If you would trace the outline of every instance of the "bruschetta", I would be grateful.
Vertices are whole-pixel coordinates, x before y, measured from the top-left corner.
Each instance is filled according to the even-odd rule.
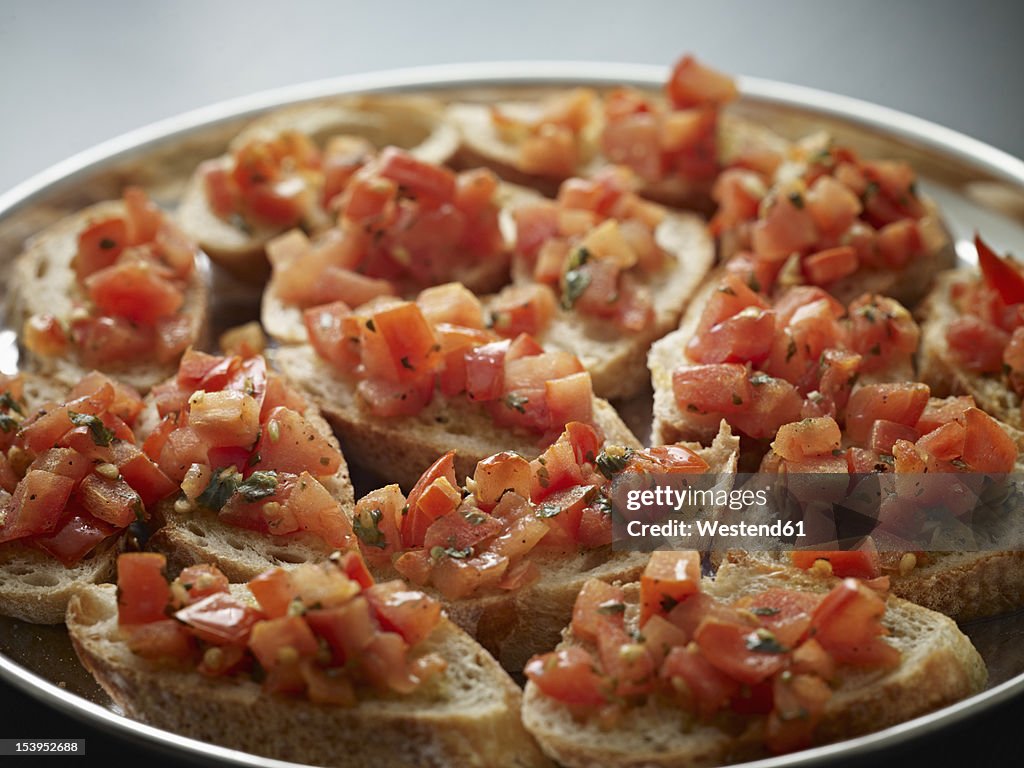
[[[442,108],[431,99],[415,97],[356,97],[317,102],[279,110],[255,121],[235,138],[224,156],[201,163],[186,188],[177,215],[183,227],[219,265],[248,281],[263,279],[268,271],[263,249],[268,240],[298,225],[312,233],[328,228],[333,220],[333,203],[347,181],[379,148],[389,145],[404,147],[426,162],[443,163],[452,155],[458,143],[457,132],[443,120]]]
[[[939,275],[934,289],[920,308],[922,340],[918,356],[918,369],[921,380],[929,385],[936,395],[970,395],[982,409],[1017,429],[1024,428],[1021,410],[1021,394],[1024,390],[1024,334],[1020,312],[1024,304],[1024,273],[1013,259],[998,256],[979,236],[975,240],[981,273],[963,268]]]
[[[727,168],[715,181],[712,195],[718,206],[710,226],[719,239],[721,257],[727,259],[738,253],[757,265],[758,279],[767,293],[778,280],[821,286],[846,304],[864,293],[883,294],[912,307],[922,298],[938,273],[952,266],[955,258],[951,239],[934,204],[918,190],[916,173],[907,162],[896,160],[864,160],[850,148],[838,145],[826,134],[820,132],[797,142],[786,152],[785,161],[769,176],[752,168]]]
[[[212,563],[234,582],[248,580],[269,567],[324,559],[334,551],[356,546],[350,523],[354,494],[347,466],[330,429],[315,408],[268,369],[263,356],[216,356],[189,350],[175,378],[155,388],[148,399],[141,433],[143,450],[173,482],[173,491],[156,510],[156,529],[147,546],[166,555],[174,573],[193,563]]]
[[[88,374],[70,391],[38,377],[4,378],[0,400],[0,613],[34,623],[61,624],[70,596],[80,585],[105,582],[113,576],[115,561],[134,523],[145,521],[160,499],[174,490],[174,483],[137,447],[132,427],[144,405],[138,393],[96,372]]]
[[[1024,553],[1019,551],[1018,526],[1004,504],[995,508],[1002,520],[985,523],[984,499],[1006,494],[1006,490],[983,491],[983,482],[990,486],[1021,470],[1024,433],[999,421],[977,407],[970,396],[934,398],[924,383],[905,382],[864,386],[853,393],[847,406],[845,431],[830,417],[811,418],[781,427],[761,465],[762,473],[828,473],[833,481],[848,476],[853,487],[836,489],[842,501],[869,475],[893,475],[878,506],[864,511],[877,522],[869,537],[847,551],[820,551],[828,547],[799,548],[778,559],[826,576],[889,577],[894,594],[962,621],[1010,612],[1024,606]],[[960,551],[964,545],[973,546],[972,551]]]
[[[262,321],[269,334],[282,343],[301,343],[307,339],[302,312],[309,308],[341,300],[353,308],[379,296],[413,297],[426,287],[457,281],[475,293],[493,292],[508,282],[510,254],[498,220],[504,191],[491,171],[477,169],[457,174],[438,164],[429,163],[395,147],[388,147],[358,170],[338,194],[336,225],[312,241],[300,230],[291,231],[268,242],[265,248],[273,270],[262,300]]]
[[[714,245],[700,217],[671,211],[637,196],[638,180],[629,168],[608,166],[589,179],[571,178],[561,185],[557,200],[521,195],[505,211],[516,227],[513,253],[513,284],[486,302],[492,329],[506,337],[529,332],[548,349],[574,352],[591,375],[595,394],[608,399],[622,399],[643,393],[650,384],[644,362],[651,343],[677,327],[684,307],[714,262]]]
[[[83,589],[68,605],[67,624],[74,648],[84,665],[129,717],[186,736],[257,755],[306,764],[339,766],[505,765],[529,768],[550,765],[524,730],[520,720],[520,691],[511,679],[475,642],[443,617],[439,603],[398,581],[374,583],[356,553],[320,564],[265,571],[245,585],[232,586],[213,565],[192,566],[169,584],[160,554],[137,553],[120,557],[117,584]]]
[[[700,556],[694,552],[656,552],[639,583],[618,586],[592,579],[582,589],[564,640],[556,649],[529,662],[522,720],[546,753],[563,766],[655,766],[663,768],[737,763],[849,738],[909,720],[980,691],[988,678],[983,661],[969,640],[949,618],[886,594],[884,583],[846,579],[827,585],[791,568],[722,565],[713,579],[700,579]]]
[[[478,461],[503,450],[512,450],[532,460],[560,435],[569,421],[581,421],[597,428],[604,440],[638,448],[639,443],[609,404],[593,395],[590,377],[577,357],[570,352],[548,352],[526,333],[510,341],[486,328],[481,302],[463,286],[453,283],[426,289],[413,302],[383,297],[353,310],[341,301],[305,311],[305,323],[311,344],[273,349],[270,357],[293,385],[317,402],[336,431],[348,459],[409,489],[438,457],[458,445],[455,467],[459,480],[473,473]]]
[[[654,98],[633,88],[615,88],[604,94],[584,87],[556,93],[540,100],[492,103],[454,103],[447,112],[461,132],[461,145],[454,162],[461,167],[489,166],[505,179],[553,196],[561,183],[573,176],[587,176],[608,164],[628,165],[641,178],[641,195],[667,204],[711,212],[711,186],[721,168],[737,165],[769,172],[777,166],[788,143],[766,128],[722,111],[723,107],[739,95],[734,80],[686,56],[675,65],[666,84],[664,99]]]
[[[760,287],[748,261],[735,258],[711,275],[690,305],[679,329],[653,345],[648,360],[654,388],[654,442],[710,439],[723,416],[740,433],[759,442],[772,438],[781,425],[809,416],[829,414],[841,419],[854,387],[874,381],[899,381],[913,378],[913,360],[920,332],[910,313],[895,300],[867,293],[845,305],[817,286],[794,286],[770,298],[750,286]]]
[[[70,387],[92,370],[102,371],[143,392],[175,371],[178,360],[188,346],[204,342],[207,313],[207,268],[194,243],[138,188],[126,188],[123,200],[100,203],[61,220],[36,235],[13,264],[8,284],[8,323],[21,331],[20,344],[25,353],[22,368],[51,378]]]
[[[612,481],[626,473],[733,475],[737,469],[738,441],[725,426],[709,448],[682,444],[645,449],[602,443],[593,427],[572,421],[558,440],[533,461],[506,450],[479,463],[462,494],[455,476],[454,451],[448,452],[426,471],[407,496],[394,484],[365,495],[356,505],[354,529],[367,562],[381,579],[398,575],[441,599],[450,618],[473,636],[509,671],[520,672],[529,656],[553,646],[571,615],[573,602],[587,577],[635,581],[650,555],[640,551],[612,550]]]

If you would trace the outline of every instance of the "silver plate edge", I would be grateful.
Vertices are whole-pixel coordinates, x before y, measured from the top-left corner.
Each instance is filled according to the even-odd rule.
[[[282,87],[215,103],[135,129],[78,153],[33,176],[0,195],[0,221],[42,194],[108,162],[140,154],[152,146],[228,120],[253,115],[281,106],[339,94],[492,86],[537,86],[566,84],[660,86],[667,74],[666,66],[576,61],[509,61],[407,68],[337,77]],[[985,143],[930,121],[862,100],[807,87],[749,76],[737,77],[743,99],[814,111],[882,132],[954,156],[1024,190],[1024,161]],[[132,720],[62,689],[0,654],[0,677],[31,696],[70,715],[158,748],[233,764],[263,768],[295,768],[298,764],[262,757],[187,738]],[[811,765],[827,759],[867,754],[952,725],[1024,693],[1024,672],[1002,684],[940,710],[864,736],[791,754],[742,764],[742,768],[776,768]]]

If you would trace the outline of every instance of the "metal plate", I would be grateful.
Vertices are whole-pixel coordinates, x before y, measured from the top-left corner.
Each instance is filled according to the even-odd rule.
[[[531,96],[570,85],[660,87],[668,72],[664,68],[634,65],[538,62],[448,66],[380,73],[312,83],[263,93],[198,110],[119,137],[64,161],[0,196],[0,270],[6,271],[28,237],[61,217],[94,202],[118,196],[125,183],[143,184],[163,206],[171,207],[198,161],[220,154],[231,137],[253,116],[276,107],[344,93],[387,92],[431,93],[443,98]],[[742,98],[731,109],[793,138],[823,129],[867,155],[906,158],[917,168],[922,187],[941,205],[963,263],[976,261],[971,239],[976,228],[1001,249],[1024,254],[1024,162],[956,132],[889,109],[811,89],[746,77],[740,79]],[[48,705],[86,721],[170,753],[225,764],[253,766],[291,765],[187,739],[124,718],[77,662],[63,627],[42,627],[0,617],[0,677]],[[945,728],[1024,692],[1024,612],[964,626],[990,669],[988,689],[952,706],[877,733],[823,747],[749,764],[763,767],[809,765],[869,753]],[[214,321],[258,316],[258,295],[215,271]],[[17,361],[13,330],[0,328],[0,370],[13,370]],[[650,410],[634,403],[631,420],[643,421]]]

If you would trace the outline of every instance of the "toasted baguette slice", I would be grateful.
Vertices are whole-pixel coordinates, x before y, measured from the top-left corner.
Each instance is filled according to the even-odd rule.
[[[321,539],[307,532],[282,536],[271,536],[222,522],[216,513],[189,505],[178,506],[176,497],[165,499],[158,507],[154,516],[160,525],[147,542],[147,548],[163,553],[167,557],[168,571],[172,576],[189,565],[201,563],[215,564],[231,582],[247,581],[272,567],[324,560],[334,550]],[[319,480],[338,502],[346,516],[352,517],[354,505],[354,492],[347,464],[344,457],[335,475]],[[316,406],[310,405],[302,416],[336,448],[337,440]],[[160,421],[151,398],[140,420],[150,429]]]
[[[46,624],[58,624],[63,622],[68,600],[80,585],[107,582],[116,572],[116,560],[123,544],[123,538],[104,544],[72,568],[68,568],[44,552],[16,541],[0,544],[0,613],[31,623]],[[68,389],[52,380],[28,374],[22,374],[26,412],[30,413],[46,402],[55,402],[63,399]],[[0,510],[11,497],[6,491],[0,490]]]
[[[454,447],[459,449],[455,460],[456,475],[460,479],[472,474],[478,461],[504,450],[514,451],[533,459],[543,450],[536,436],[518,433],[498,426],[474,404],[463,398],[449,399],[438,394],[417,416],[386,419],[374,416],[356,393],[355,382],[321,360],[310,345],[277,348],[269,352],[268,357],[290,382],[318,404],[338,436],[345,455],[349,461],[409,489],[438,457]],[[609,442],[638,448],[640,443],[606,400],[595,398],[593,404],[595,421]]]
[[[716,290],[725,270],[721,268],[710,274],[691,299],[678,329],[653,344],[648,355],[648,366],[654,391],[653,408],[652,440],[656,445],[682,441],[698,441],[704,443],[712,439],[718,428],[718,416],[683,412],[677,404],[672,385],[673,372],[679,367],[690,364],[685,352],[687,343],[696,333],[705,306]],[[908,363],[858,378],[860,384],[890,381],[912,380],[914,376],[912,366]]]
[[[278,110],[253,122],[232,141],[229,149],[235,149],[252,139],[268,138],[287,130],[302,132],[321,145],[331,136],[350,135],[363,137],[378,147],[393,145],[409,149],[420,159],[436,163],[445,163],[456,150],[459,138],[454,128],[444,120],[442,107],[431,98],[408,96],[356,96],[303,104]],[[284,230],[261,225],[247,230],[217,216],[208,204],[202,176],[197,172],[191,178],[183,194],[178,210],[179,223],[217,263],[236,275],[249,281],[261,280],[266,276],[268,268],[263,251],[266,242]],[[230,158],[226,154],[217,161],[227,164]],[[320,226],[330,225],[325,214]]]
[[[668,255],[667,266],[655,273],[637,273],[638,284],[650,290],[653,302],[654,316],[652,322],[640,332],[625,332],[612,321],[559,308],[549,326],[537,337],[547,349],[570,351],[577,355],[584,367],[591,375],[595,394],[610,400],[624,399],[643,393],[650,384],[645,362],[651,344],[678,326],[682,314],[694,293],[714,263],[714,244],[701,217],[692,214],[671,212],[654,232],[657,243]],[[531,275],[515,274],[516,282],[532,282]],[[530,198],[520,195],[515,203],[528,202]]]
[[[1024,428],[1020,396],[1007,386],[1002,376],[978,374],[964,368],[949,349],[945,335],[951,323],[959,317],[952,299],[952,291],[956,285],[970,283],[979,279],[976,271],[966,269],[950,270],[939,276],[932,291],[919,308],[918,315],[921,321],[922,337],[917,360],[919,379],[929,385],[934,396],[961,395],[965,394],[973,396],[978,407],[1000,420],[1018,429]]]
[[[60,220],[32,238],[26,249],[14,262],[7,284],[7,323],[20,331],[28,319],[35,314],[53,314],[66,328],[76,307],[85,299],[78,285],[73,263],[78,249],[78,236],[92,221],[125,215],[125,205],[120,201],[109,201],[96,204]],[[181,314],[189,318],[191,336],[197,346],[203,344],[207,333],[208,293],[209,270],[205,257],[200,257],[190,280]],[[22,367],[70,387],[82,379],[91,369],[80,364],[73,352],[61,357],[42,357],[23,349]],[[165,364],[135,360],[102,368],[103,372],[143,392],[175,372],[177,360]]]
[[[127,716],[180,735],[263,756],[305,764],[356,768],[435,765],[485,766],[500,765],[527,767],[549,765],[523,727],[519,715],[521,692],[504,671],[478,645],[446,619],[422,645],[422,653],[439,652],[448,662],[447,671],[409,696],[377,696],[361,700],[355,707],[326,706],[262,693],[260,685],[249,680],[210,677],[146,661],[132,653],[119,636],[114,586],[84,588],[68,605],[67,622],[75,653]]]
[[[497,589],[468,599],[448,601],[439,595],[433,595],[444,604],[450,618],[477,640],[510,672],[520,673],[531,656],[549,649],[558,642],[562,629],[570,620],[575,601],[587,578],[598,578],[608,581],[632,581],[638,579],[649,558],[649,553],[637,551],[617,551],[610,545],[597,549],[569,554],[549,553],[529,556],[542,572],[538,581],[515,592]],[[739,441],[723,421],[722,429],[709,448],[689,444],[708,464],[713,474],[731,475],[736,473]],[[390,573],[386,578],[396,578],[398,574]]]
[[[462,102],[449,105],[447,115],[460,132],[461,142],[453,163],[460,168],[488,166],[507,181],[529,187],[549,196],[555,196],[559,186],[568,176],[550,177],[523,171],[520,161],[518,144],[501,136],[492,119],[492,104]],[[724,167],[736,158],[759,151],[765,151],[783,154],[790,143],[766,127],[726,111],[721,114],[718,126],[719,160]],[[712,180],[695,181],[675,176],[655,181],[644,182],[639,191],[642,195],[665,204],[710,213],[713,208],[711,193]],[[599,152],[600,137],[603,130],[603,117],[596,109],[593,118],[581,137],[582,161],[571,175],[588,176],[609,162]],[[510,101],[494,105],[509,116],[524,121],[536,120],[544,109],[541,101]]]
[[[889,597],[883,622],[890,631],[888,641],[902,653],[900,665],[892,670],[860,670],[840,667],[840,683],[835,689],[814,736],[818,744],[837,741],[895,725],[972,695],[983,688],[987,675],[983,660],[967,638],[949,618],[894,597]],[[719,721],[703,722],[669,703],[656,700],[626,710],[613,727],[602,726],[595,720],[575,720],[567,707],[547,697],[531,681],[525,688],[523,722],[549,756],[568,768],[600,766],[608,768],[675,768],[683,766],[713,766],[766,756],[762,744],[763,717],[751,716],[747,724],[725,729]],[[712,581],[705,581],[704,590],[713,596],[731,599],[776,587],[825,592],[832,586],[790,569],[725,564]],[[636,584],[627,586],[627,600],[636,603],[639,590]],[[568,629],[564,644],[576,642]]]

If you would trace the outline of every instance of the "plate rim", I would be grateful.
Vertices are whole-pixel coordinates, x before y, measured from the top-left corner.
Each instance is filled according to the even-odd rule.
[[[283,106],[339,95],[504,86],[614,85],[625,84],[648,88],[661,86],[668,72],[668,66],[589,61],[498,61],[448,64],[373,71],[298,83],[223,100],[142,126],[87,148],[33,175],[0,194],[0,222],[44,194],[102,166],[224,122],[254,115]],[[946,155],[952,155],[1024,191],[1024,160],[979,140],[926,119],[860,99],[805,86],[757,77],[738,75],[741,101],[774,105],[818,113],[881,132]],[[63,689],[0,653],[0,676],[19,690],[80,720],[177,755],[262,768],[293,768],[300,765],[214,745],[141,723]],[[863,736],[802,751],[742,764],[747,768],[776,768],[817,764],[824,760],[873,753],[978,715],[1024,692],[1024,671],[1006,682],[935,711]]]

